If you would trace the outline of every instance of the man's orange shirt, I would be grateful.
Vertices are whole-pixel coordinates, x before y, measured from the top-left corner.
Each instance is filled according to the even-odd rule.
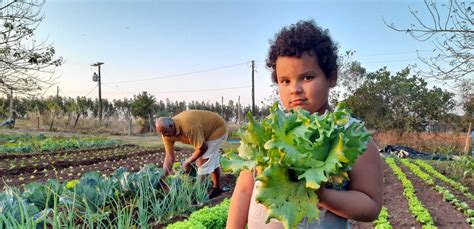
[[[200,149],[204,142],[214,140],[220,138],[227,132],[227,128],[224,119],[216,113],[202,110],[189,110],[180,113],[172,118],[176,126],[176,136],[172,137],[163,137],[163,141],[167,152],[174,146],[175,141],[179,141],[183,143],[192,145],[196,149]]]

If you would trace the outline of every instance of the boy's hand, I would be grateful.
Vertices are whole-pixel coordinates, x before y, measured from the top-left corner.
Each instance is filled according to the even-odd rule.
[[[324,193],[325,188],[323,184],[322,184],[318,190],[317,189],[316,193],[318,197],[318,199],[319,199],[321,200]]]

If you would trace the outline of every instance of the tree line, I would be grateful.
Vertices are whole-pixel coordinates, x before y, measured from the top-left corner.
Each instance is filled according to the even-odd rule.
[[[367,127],[374,130],[435,131],[441,127],[445,130],[466,130],[472,119],[474,109],[473,94],[468,95],[468,100],[463,103],[463,115],[456,114],[455,109],[457,103],[452,93],[435,86],[430,88],[425,80],[416,74],[411,74],[410,69],[407,67],[395,73],[390,72],[385,67],[373,72],[367,72],[363,67],[341,75],[341,83],[340,88],[349,87],[346,91],[346,96],[330,97],[333,105],[341,101],[346,101],[356,117],[364,121]],[[145,132],[153,130],[154,119],[161,116],[173,116],[187,109],[196,109],[213,111],[219,114],[228,122],[246,122],[246,113],[251,112],[251,105],[242,106],[231,99],[225,105],[218,102],[190,101],[173,101],[169,99],[160,100],[145,91],[131,97],[110,101],[106,99],[102,100],[103,120],[140,120]],[[54,124],[54,120],[60,118],[67,119],[66,127],[75,128],[78,122],[83,118],[98,119],[98,99],[83,97],[74,98],[57,96],[51,96],[46,98],[24,97],[14,99],[16,118],[31,118],[32,114],[37,117],[44,116],[50,116],[50,129]],[[253,116],[260,119],[268,115],[269,107],[277,97],[273,96],[268,101],[257,106]],[[8,117],[10,102],[8,98],[0,98],[0,117],[4,118]],[[350,81],[355,75],[360,79]]]
[[[245,120],[247,112],[251,112],[252,108],[250,105],[243,106],[230,99],[225,105],[217,102],[192,101],[190,102],[183,101],[157,100],[156,97],[145,91],[131,98],[115,99],[111,101],[107,99],[102,99],[102,110],[103,120],[108,121],[127,121],[133,119],[138,120],[146,132],[153,130],[154,121],[157,117],[166,116],[171,117],[183,111],[190,109],[195,109],[206,110],[218,113],[228,122],[236,122]],[[32,119],[36,116],[37,128],[40,128],[40,117],[48,116],[50,129],[54,128],[54,120],[62,119],[66,119],[66,128],[75,128],[81,119],[98,119],[98,99],[81,96],[75,98],[58,96],[50,96],[45,98],[29,97],[13,98],[15,118],[20,119]],[[5,98],[0,98],[0,118],[6,119],[10,114],[10,97]],[[268,106],[262,104],[261,106],[256,106],[254,117],[261,118],[268,115]]]

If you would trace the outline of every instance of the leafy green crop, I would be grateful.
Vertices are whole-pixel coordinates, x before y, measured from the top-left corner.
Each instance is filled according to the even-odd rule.
[[[103,138],[92,137],[84,138],[73,137],[69,138],[63,137],[50,137],[48,138],[42,134],[36,135],[23,134],[21,135],[8,135],[0,134],[0,153],[19,153],[42,152],[48,151],[67,150],[90,148],[118,145],[123,144],[119,141],[115,140],[110,140]]]
[[[169,225],[167,225],[166,229],[178,229],[191,228],[196,229],[207,228],[211,228],[215,229],[220,228],[225,228],[227,219],[228,211],[230,204],[230,199],[226,199],[217,205],[213,207],[207,207],[207,206],[192,213],[188,219],[184,221],[180,221]]]
[[[38,209],[42,210],[48,208],[52,208],[54,203],[54,199],[57,199],[57,195],[61,194],[62,190],[61,189],[61,185],[55,180],[49,179],[45,185],[40,183],[34,182],[28,184],[24,186],[24,191],[21,196],[30,202],[34,204]]]
[[[230,199],[226,199],[223,201],[218,205],[211,208],[207,207],[207,206],[199,210],[192,213],[189,218],[189,221],[194,222],[198,222],[202,224],[206,228],[225,228],[227,219],[229,204],[230,206]]]
[[[249,170],[256,168],[259,174],[256,178],[260,183],[257,188],[258,192],[256,200],[266,206],[268,212],[267,223],[273,217],[283,222],[285,228],[293,228],[306,216],[309,220],[318,219],[319,211],[316,206],[318,199],[316,192],[323,183],[337,181],[341,182],[348,179],[347,172],[351,170],[356,158],[366,150],[370,135],[365,129],[362,123],[354,122],[348,126],[350,115],[350,111],[344,103],[339,103],[333,112],[328,112],[321,116],[316,113],[312,114],[302,109],[285,113],[275,104],[271,109],[270,115],[259,123],[248,113],[249,122],[241,133],[241,142],[238,155],[234,153],[225,154],[221,162],[224,169],[229,170],[237,174],[242,170]]]

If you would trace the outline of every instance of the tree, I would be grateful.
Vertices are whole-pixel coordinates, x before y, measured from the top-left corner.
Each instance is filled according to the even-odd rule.
[[[50,115],[51,123],[50,121],[49,131],[52,131],[53,129],[55,117],[59,115],[59,114],[61,110],[61,100],[56,97],[50,96],[45,101],[47,107]]]
[[[421,76],[433,77],[446,83],[453,82],[457,84],[460,79],[467,79],[473,82],[474,60],[474,2],[463,2],[459,0],[449,0],[446,5],[444,1],[426,0],[424,2],[429,14],[428,20],[419,15],[419,11],[410,9],[410,12],[413,16],[416,22],[407,28],[401,28],[393,24],[389,25],[385,22],[387,26],[396,31],[409,33],[408,34],[418,41],[432,41],[435,47],[434,52],[435,55],[431,57],[418,57],[428,68],[428,71],[419,67],[419,72]]]
[[[85,117],[86,117],[88,113],[89,107],[92,107],[93,101],[83,96],[81,97],[77,96],[79,97],[76,97],[76,101],[77,107],[76,116],[73,127],[72,127],[73,129],[76,128],[78,122],[81,115]]]
[[[131,108],[132,115],[139,118],[143,121],[142,126],[142,130],[139,132],[147,132],[153,130],[152,119],[153,119],[156,106],[156,104],[155,106],[156,100],[154,96],[149,94],[145,91],[137,95],[134,95],[133,101],[131,105],[132,110]]]
[[[122,99],[124,100],[119,99],[117,100],[113,100],[113,102],[115,109],[117,113],[117,117],[120,119],[130,120],[131,116],[131,106],[132,101],[126,98]]]
[[[474,94],[474,89],[473,91],[474,85],[474,81],[471,79],[463,79],[459,81],[457,92],[460,96],[460,100],[459,105],[460,103],[461,107],[465,107],[468,102],[472,99],[472,95]],[[466,111],[465,108],[463,111],[467,112]],[[468,114],[471,115],[472,115],[472,113]]]
[[[339,65],[337,83],[336,87],[331,90],[329,101],[331,104],[336,105],[340,101],[344,100],[355,93],[355,92],[360,86],[364,81],[367,74],[366,69],[362,67],[360,62],[354,60],[353,58],[355,51],[348,50],[343,55],[339,55],[338,61]]]
[[[67,114],[67,120],[65,125],[65,129],[66,131],[71,121],[72,117],[74,113],[77,114],[79,113],[79,107],[74,98],[63,98],[65,109],[65,114]]]
[[[43,17],[40,10],[45,1],[33,0],[6,0],[0,2],[0,90],[7,95],[12,90],[20,94],[32,94],[52,85],[54,80],[53,76],[54,68],[62,64],[62,57],[55,58],[56,53],[53,46],[44,42],[38,42],[35,37],[35,32]]]
[[[407,131],[423,131],[430,122],[435,121],[443,121],[454,106],[453,94],[442,90],[436,87],[429,89],[425,80],[417,75],[410,76],[410,69],[406,68],[392,75],[385,67],[375,72],[368,74],[365,82],[347,100],[348,105],[352,108],[355,115],[365,121],[369,128],[378,129],[397,129]]]
[[[467,128],[468,125],[469,127],[469,123],[470,123],[474,124],[474,123],[472,123],[474,120],[474,93],[471,93],[468,97],[468,98],[464,104],[463,108],[464,112],[464,116],[463,119],[465,128]]]
[[[34,113],[36,116],[36,125],[37,129],[40,129],[40,117],[47,111],[48,107],[47,107],[45,102],[41,99],[33,97],[31,97],[27,103],[28,104],[27,106],[30,112]]]

